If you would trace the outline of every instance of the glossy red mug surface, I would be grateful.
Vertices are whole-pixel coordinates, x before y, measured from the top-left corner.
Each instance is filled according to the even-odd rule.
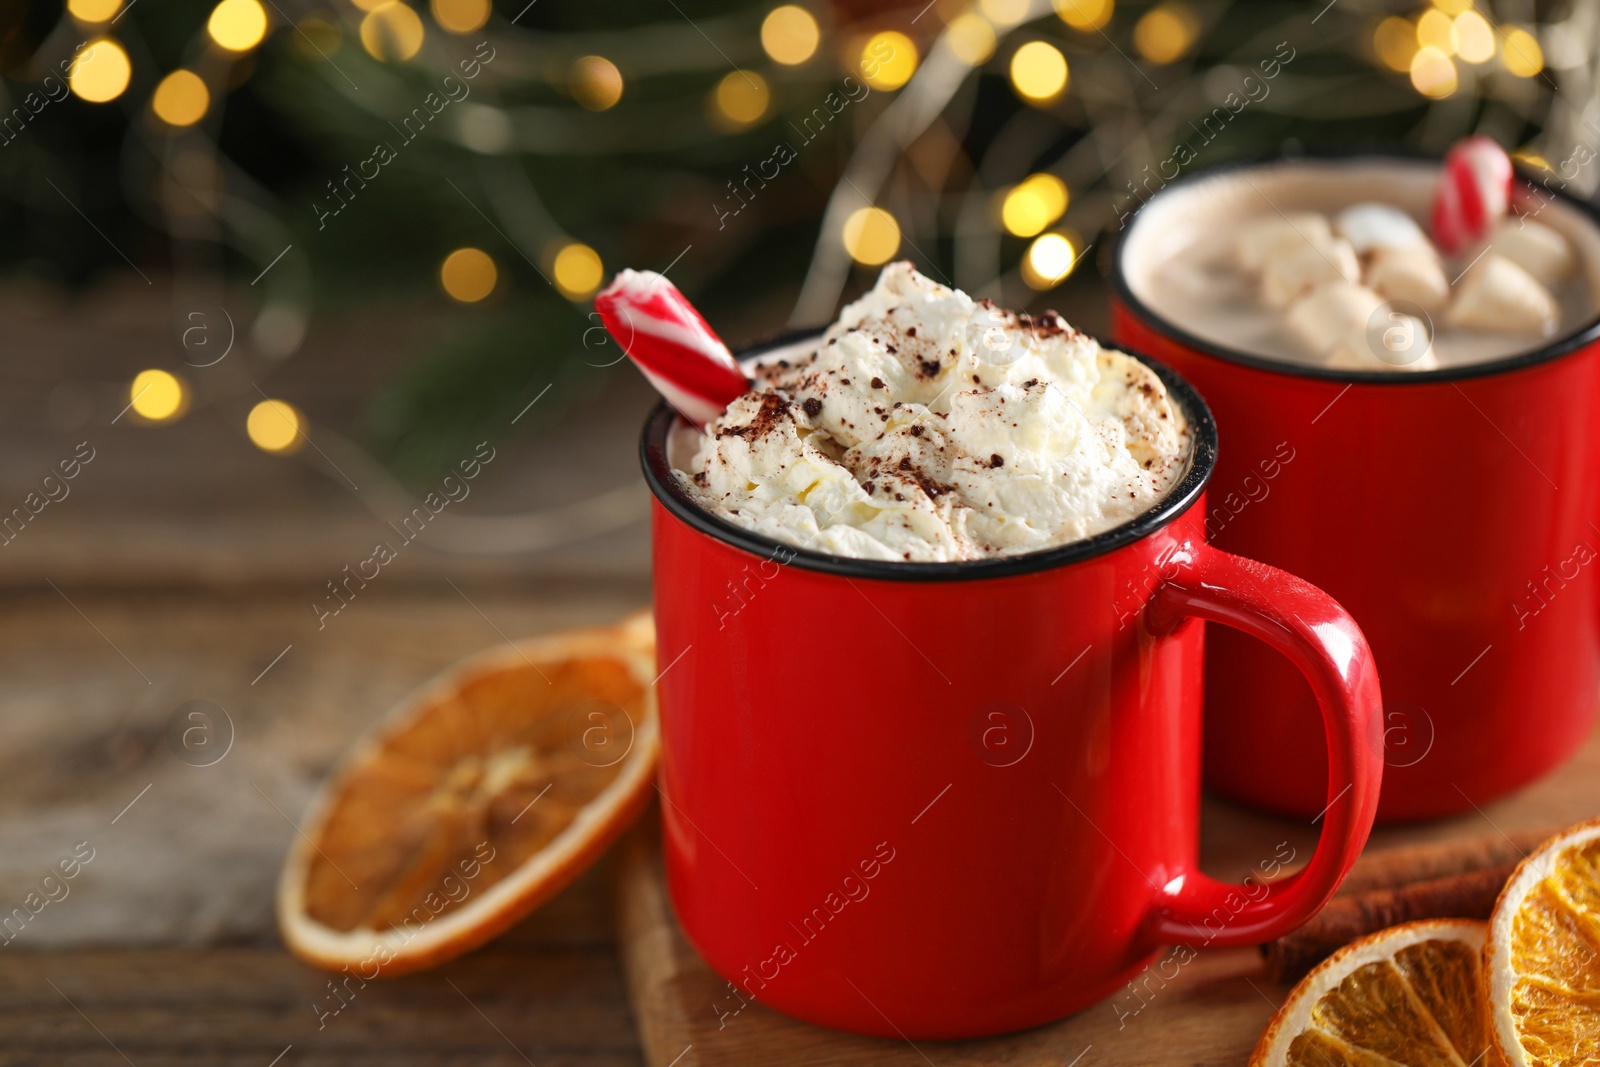
[[[1193,390],[1167,368],[1152,363],[1193,427],[1192,470],[1155,509],[1085,542],[1028,555],[948,564],[883,563],[828,556],[775,542],[706,514],[679,486],[667,462],[672,412],[659,407],[645,427],[641,452],[653,502],[654,578],[663,745],[660,781],[667,875],[677,915],[690,940],[729,986],[707,1017],[727,1020],[752,999],[811,1022],[860,1033],[917,1039],[977,1037],[1029,1027],[1073,1013],[1118,990],[1164,947],[1255,944],[1299,925],[1329,898],[1364,844],[1373,818],[1382,768],[1377,674],[1360,630],[1331,598],[1289,574],[1210,548],[1203,540],[1204,492],[1217,449],[1210,414]],[[1261,856],[1261,878],[1232,886],[1202,875],[1197,862],[1203,619],[1239,628],[1272,646],[1319,694],[1325,731],[1327,804],[1319,845],[1302,872],[1267,884],[1285,856]]]
[[[1211,544],[1291,571],[1327,591],[1351,612],[1370,641],[1383,681],[1386,765],[1378,818],[1398,821],[1465,811],[1534,781],[1573,754],[1594,725],[1600,685],[1600,578],[1591,564],[1600,548],[1600,412],[1600,324],[1594,323],[1527,354],[1449,370],[1351,372],[1266,360],[1202,339],[1152,310],[1129,283],[1128,258],[1151,206],[1200,182],[1230,178],[1239,168],[1225,165],[1171,182],[1134,215],[1118,243],[1113,276],[1113,337],[1172,365],[1198,389],[1215,412],[1223,444],[1203,521]],[[1206,651],[1205,782],[1227,796],[1277,811],[1306,815],[1323,807],[1327,782],[1320,716],[1312,690],[1280,658],[1233,631],[1212,627]],[[1424,166],[1424,161],[1355,158],[1304,164]],[[1593,210],[1556,194],[1557,201],[1593,228]]]

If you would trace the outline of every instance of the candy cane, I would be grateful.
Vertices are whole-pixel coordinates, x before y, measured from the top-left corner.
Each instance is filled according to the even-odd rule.
[[[653,272],[624,269],[595,299],[595,306],[606,329],[670,405],[691,422],[701,425],[719,416],[733,400],[749,389],[748,379],[724,343],[677,288],[663,276]]]
[[[1513,173],[1511,160],[1502,148],[1488,137],[1479,135],[1459,140],[1446,154],[1431,215],[1430,228],[1435,241],[1447,254],[1458,254],[1475,241],[1486,237],[1496,221],[1506,214],[1509,206]]]

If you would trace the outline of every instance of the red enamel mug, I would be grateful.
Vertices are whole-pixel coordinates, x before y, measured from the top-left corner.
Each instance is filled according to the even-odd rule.
[[[1203,538],[1204,491],[1217,455],[1212,416],[1192,388],[1168,368],[1150,361],[1190,423],[1195,456],[1189,473],[1147,514],[1083,542],[1030,554],[948,564],[890,563],[835,557],[782,544],[705,513],[679,485],[668,462],[673,413],[661,405],[644,427],[641,458],[653,499],[654,583],[663,743],[660,777],[667,875],[678,919],[692,943],[728,984],[726,997],[705,1010],[724,1022],[752,999],[810,1022],[879,1037],[968,1038],[1022,1029],[1071,1014],[1116,991],[1165,947],[1258,944],[1297,926],[1325,904],[1362,848],[1373,819],[1382,768],[1378,678],[1362,632],[1331,598],[1292,575],[1210,548]],[[1277,649],[1318,695],[1325,731],[1327,795],[1320,842],[1303,870],[1284,879],[1222,884],[1197,868],[1203,619],[1235,627]],[[1288,857],[1261,857],[1265,876]]]
[[[1344,371],[1271,360],[1207,339],[1153,310],[1153,266],[1173,254],[1180,219],[1206,218],[1223,231],[1227,196],[1266,197],[1277,211],[1294,211],[1296,186],[1337,180],[1351,201],[1374,198],[1425,209],[1440,164],[1435,160],[1358,156],[1219,166],[1167,184],[1139,209],[1118,239],[1113,276],[1113,337],[1169,363],[1197,387],[1214,410],[1225,445],[1202,521],[1211,544],[1293,572],[1325,590],[1354,614],[1370,641],[1383,677],[1386,762],[1379,820],[1416,819],[1468,810],[1538,779],[1574,753],[1594,725],[1600,688],[1600,579],[1591,563],[1600,548],[1600,416],[1600,320],[1508,359],[1427,371]],[[1206,654],[1205,782],[1222,794],[1275,811],[1310,815],[1327,801],[1321,721],[1313,691],[1265,647],[1235,632],[1213,627]],[[1560,193],[1556,180],[1525,191],[1541,222],[1566,231],[1593,279],[1600,278],[1600,232],[1593,210]]]

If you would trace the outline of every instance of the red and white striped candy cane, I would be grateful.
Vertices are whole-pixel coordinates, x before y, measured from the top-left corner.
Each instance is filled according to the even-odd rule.
[[[606,329],[670,405],[693,424],[702,425],[720,415],[732,401],[749,389],[748,379],[724,343],[677,288],[663,276],[653,272],[624,269],[595,299],[595,306]]]
[[[1510,203],[1513,168],[1510,158],[1498,144],[1486,136],[1478,135],[1459,140],[1446,154],[1430,220],[1433,239],[1444,252],[1457,255],[1474,242],[1487,236],[1496,221],[1507,213]]]

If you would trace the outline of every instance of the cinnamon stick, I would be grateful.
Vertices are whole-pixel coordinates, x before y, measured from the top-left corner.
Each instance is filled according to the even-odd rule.
[[[1559,827],[1518,831],[1507,834],[1493,833],[1477,837],[1389,848],[1362,855],[1340,887],[1339,895],[1343,896],[1435,879],[1521,860],[1543,842],[1559,832]]]
[[[1353,940],[1398,923],[1431,918],[1488,918],[1500,891],[1519,861],[1556,831],[1540,830],[1388,849],[1362,857],[1332,901],[1302,927],[1260,948],[1270,975],[1282,984],[1296,981],[1318,963]]]
[[[1488,919],[1499,893],[1517,864],[1510,863],[1397,887],[1370,890],[1333,899],[1318,915],[1298,929],[1261,947],[1269,975],[1280,983],[1291,984],[1346,944],[1389,926],[1420,919],[1443,918]]]

